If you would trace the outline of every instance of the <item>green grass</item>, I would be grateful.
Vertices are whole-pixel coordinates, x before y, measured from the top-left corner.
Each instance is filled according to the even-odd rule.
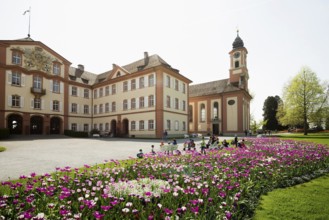
[[[0,147],[0,152],[2,152],[6,150],[6,148],[1,146]]]
[[[254,216],[254,220],[282,220],[280,219],[291,220],[295,219],[297,220],[324,219],[329,219],[329,175],[321,177],[306,183],[295,186],[283,189],[278,189],[271,192],[267,195],[262,197],[260,204],[256,211],[256,215]]]
[[[301,220],[305,219],[310,220],[310,219],[325,220],[329,219],[329,197],[329,174],[313,180],[307,183],[301,184],[296,186],[283,189],[277,189],[261,197],[260,204],[256,210],[253,220],[277,220],[281,219],[290,220]],[[288,139],[292,139],[300,141],[307,141],[322,144],[329,146],[329,133],[318,133],[316,134],[310,134],[306,136],[301,134],[281,135],[280,138]]]

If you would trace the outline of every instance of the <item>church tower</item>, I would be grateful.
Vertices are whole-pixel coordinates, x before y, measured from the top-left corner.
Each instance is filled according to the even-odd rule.
[[[229,52],[230,56],[230,70],[229,68],[230,75],[229,80],[230,84],[245,90],[248,91],[248,82],[249,76],[247,66],[247,56],[248,52],[246,48],[244,46],[243,40],[241,39],[239,35],[239,31],[237,31],[237,36],[234,41],[233,44],[233,49]]]

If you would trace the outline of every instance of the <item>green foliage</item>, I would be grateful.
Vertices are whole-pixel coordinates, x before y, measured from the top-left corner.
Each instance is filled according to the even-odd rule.
[[[10,133],[9,129],[5,128],[1,128],[0,131],[0,139],[4,139],[9,138],[10,134]]]
[[[64,135],[72,137],[84,138],[88,137],[88,132],[79,131],[65,130],[64,131]]]
[[[1,146],[0,147],[0,152],[2,152],[6,150],[6,148]]]
[[[279,103],[281,102],[281,98],[278,96],[270,96],[264,101],[263,110],[263,114],[265,123],[263,129],[268,130],[277,130],[279,129],[279,125],[276,115],[278,108]]]
[[[315,73],[311,69],[307,67],[303,67],[300,71],[288,84],[284,89],[283,94],[284,94],[283,99],[284,104],[279,107],[279,112],[277,115],[280,123],[284,125],[290,125],[292,126],[303,125],[304,129],[304,134],[307,134],[308,123],[312,117],[315,118],[319,113],[323,107],[326,100],[326,96],[325,92],[326,88],[325,84],[321,84]]]

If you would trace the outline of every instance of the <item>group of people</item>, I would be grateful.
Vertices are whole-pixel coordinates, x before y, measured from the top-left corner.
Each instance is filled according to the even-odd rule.
[[[244,139],[238,140],[238,138],[236,134],[230,144],[225,138],[222,142],[221,142],[217,136],[213,135],[209,138],[207,144],[204,137],[202,137],[200,144],[201,150],[201,154],[206,154],[206,149],[220,149],[227,148],[230,146],[234,146],[238,148],[246,148],[246,146],[244,142]],[[192,139],[188,139],[190,140],[185,141],[183,145],[183,151],[187,151],[196,150],[196,144],[194,140]],[[177,140],[173,138],[172,142],[168,142],[168,145],[175,146],[177,146]],[[142,158],[145,156],[141,148],[137,155],[138,158]],[[168,147],[164,151],[164,152],[169,155],[170,153],[174,155],[174,150],[171,150],[171,153]],[[153,155],[157,155],[154,149],[154,145],[151,145],[151,152],[149,152]],[[178,155],[182,154],[181,153],[178,149],[176,150],[175,150],[177,155]],[[165,145],[163,141],[160,144],[160,148],[161,148]]]

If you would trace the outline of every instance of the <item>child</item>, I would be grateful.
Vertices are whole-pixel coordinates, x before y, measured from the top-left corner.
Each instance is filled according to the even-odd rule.
[[[202,137],[201,144],[201,154],[204,153],[202,154],[206,154],[205,148],[206,150],[206,144],[204,138],[205,137]]]
[[[154,155],[156,154],[154,150],[154,145],[151,145],[151,154]]]
[[[137,155],[138,158],[143,158],[144,156],[143,151],[142,153],[142,149],[140,149],[138,154]]]

